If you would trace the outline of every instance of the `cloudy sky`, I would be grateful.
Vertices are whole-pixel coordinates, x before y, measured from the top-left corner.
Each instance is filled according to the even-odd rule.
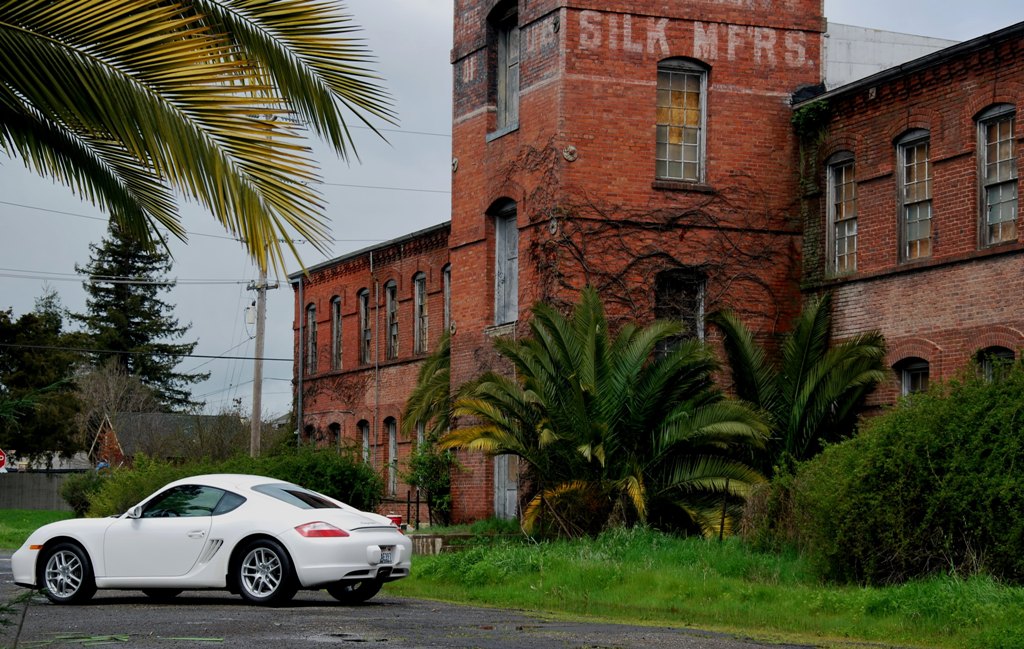
[[[375,67],[393,95],[401,121],[396,127],[384,126],[387,143],[365,130],[356,131],[360,161],[345,165],[326,152],[320,158],[326,184],[323,188],[335,243],[327,257],[306,246],[299,246],[305,263],[313,264],[449,219],[450,159],[452,0],[347,0],[344,4],[364,30],[364,35],[378,60]],[[185,359],[180,369],[212,372],[211,378],[193,391],[212,413],[230,407],[237,397],[248,412],[252,393],[253,327],[245,324],[244,310],[255,297],[245,286],[257,276],[239,244],[222,233],[213,219],[198,208],[187,206],[182,211],[190,237],[188,243],[172,242],[175,265],[172,275],[180,284],[164,299],[176,306],[179,320],[192,323],[191,338],[199,340],[196,355],[236,357]],[[34,176],[18,161],[0,156],[0,309],[11,308],[16,316],[32,309],[35,299],[49,287],[58,291],[66,308],[83,311],[86,296],[73,265],[88,262],[88,246],[105,234],[106,220],[96,207],[78,200],[65,188]],[[993,0],[980,4],[945,0],[825,0],[826,16],[834,22],[963,41],[1023,20],[1024,7],[1019,0]],[[266,357],[270,359],[264,366],[263,415],[276,416],[290,409],[293,294],[283,275],[280,288],[268,292]],[[288,272],[298,270],[293,261]]]

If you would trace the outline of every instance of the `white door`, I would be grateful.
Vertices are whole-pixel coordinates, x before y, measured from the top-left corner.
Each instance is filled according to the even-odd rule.
[[[494,478],[495,517],[506,519],[516,519],[518,514],[518,457],[511,455],[498,455],[494,459],[495,480]]]

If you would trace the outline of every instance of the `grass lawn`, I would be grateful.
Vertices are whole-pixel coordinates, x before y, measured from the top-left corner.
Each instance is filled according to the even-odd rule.
[[[499,543],[434,557],[415,557],[411,578],[387,585],[388,592],[409,596],[526,609],[560,615],[656,625],[685,626],[739,633],[762,639],[830,646],[860,641],[905,646],[1009,649],[1024,646],[1024,588],[1007,587],[982,576],[967,579],[944,577],[884,588],[827,585],[820,583],[807,563],[798,557],[753,552],[735,539],[721,543],[696,539],[678,539],[643,530],[619,530],[593,540],[541,543]]]
[[[0,511],[0,550],[15,550],[20,547],[32,531],[45,524],[56,521],[73,518],[73,513],[56,511],[7,509]]]

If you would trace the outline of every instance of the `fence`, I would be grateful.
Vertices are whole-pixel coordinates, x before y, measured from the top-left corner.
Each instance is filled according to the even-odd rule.
[[[0,474],[0,509],[56,510],[63,511],[71,511],[70,506],[60,497],[60,489],[70,472],[16,472]]]

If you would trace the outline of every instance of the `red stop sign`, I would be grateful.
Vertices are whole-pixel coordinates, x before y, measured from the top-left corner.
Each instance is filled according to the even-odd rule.
[[[4,468],[6,465],[7,461],[7,457],[5,453],[1,448],[0,450],[0,469]]]

